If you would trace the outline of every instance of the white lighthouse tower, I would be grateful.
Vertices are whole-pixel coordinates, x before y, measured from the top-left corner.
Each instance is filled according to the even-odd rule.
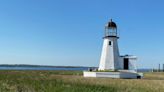
[[[112,19],[105,25],[105,33],[103,39],[103,46],[101,55],[100,62],[98,70],[97,69],[93,71],[89,69],[91,71],[84,71],[83,73],[84,77],[101,77],[118,78],[142,78],[143,76],[143,74],[141,73],[137,73],[136,69],[137,70],[135,62],[136,62],[137,58],[136,56],[130,55],[126,55],[120,56],[119,51],[118,45],[118,41],[117,41],[119,38],[117,32],[117,27],[116,23],[113,22]]]
[[[100,61],[99,70],[114,70],[119,69],[119,55],[120,57],[119,52],[118,44],[117,40],[119,39],[117,32],[117,27],[116,23],[113,22],[111,18],[110,22],[107,23],[105,27],[105,34],[103,39],[104,39],[102,51]]]

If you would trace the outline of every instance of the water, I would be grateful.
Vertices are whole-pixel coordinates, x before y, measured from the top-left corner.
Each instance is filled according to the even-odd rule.
[[[88,70],[89,67],[79,67],[71,68],[67,67],[69,68],[65,67],[67,68],[63,67],[24,67],[20,66],[22,67],[8,66],[3,67],[5,66],[1,67],[0,66],[0,70],[80,70],[78,71]]]
[[[137,72],[152,72],[152,70],[150,69],[137,69]]]
[[[43,66],[38,67],[34,67],[26,66],[27,67],[21,66],[0,66],[0,70],[69,70],[82,71],[88,70],[90,67],[72,67],[74,68],[70,67],[43,67],[45,66],[41,67]],[[139,69],[136,71],[141,72],[151,72],[151,69]]]

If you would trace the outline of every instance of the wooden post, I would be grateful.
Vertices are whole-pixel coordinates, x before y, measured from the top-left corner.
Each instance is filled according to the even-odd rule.
[[[158,72],[160,72],[160,65],[159,63]]]
[[[163,73],[164,71],[164,63],[163,65]]]

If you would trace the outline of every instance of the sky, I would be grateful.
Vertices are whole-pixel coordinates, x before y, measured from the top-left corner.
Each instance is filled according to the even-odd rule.
[[[137,63],[139,68],[157,68],[159,63],[162,64],[164,63],[164,14],[164,1],[162,0],[0,0],[0,64],[32,64],[41,65],[82,66],[98,66],[102,49],[104,29],[105,24],[112,18],[115,23],[117,24],[119,33],[119,46],[120,54],[123,55],[128,54],[132,55],[136,55],[138,59]]]

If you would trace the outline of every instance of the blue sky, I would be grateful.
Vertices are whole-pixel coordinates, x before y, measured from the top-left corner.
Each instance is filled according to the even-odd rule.
[[[120,54],[130,54],[138,56],[138,66],[142,68],[153,68],[158,67],[158,63],[164,63],[164,21],[164,5],[163,7],[164,1],[160,0],[1,0],[0,3],[0,64],[28,64],[49,65],[90,66],[98,66],[100,57],[103,39],[102,38],[104,29],[104,25],[112,18],[117,24],[120,35],[119,44]]]

